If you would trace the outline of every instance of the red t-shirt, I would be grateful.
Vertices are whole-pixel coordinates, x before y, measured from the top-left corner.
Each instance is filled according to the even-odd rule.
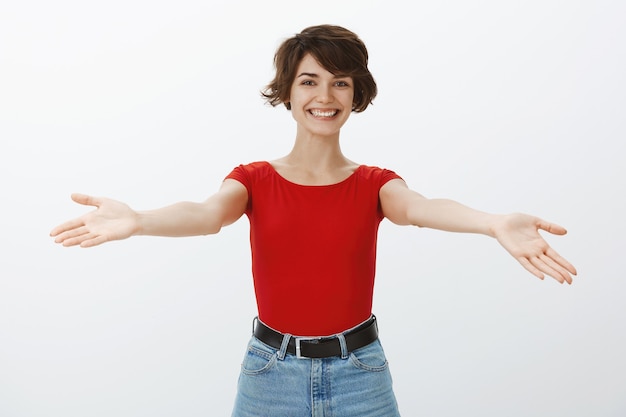
[[[245,212],[249,219],[253,277],[260,321],[277,330],[299,336],[318,336],[329,335],[344,331],[368,319],[371,315],[375,270],[377,231],[383,216],[379,200],[379,190],[387,181],[400,177],[392,171],[363,165],[359,166],[351,176],[337,184],[318,186],[299,185],[286,180],[267,162],[255,162],[250,164],[237,166],[227,177],[241,182],[248,190],[248,205]]]

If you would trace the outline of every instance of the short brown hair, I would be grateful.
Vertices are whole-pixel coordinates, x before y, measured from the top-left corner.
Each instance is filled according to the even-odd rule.
[[[340,26],[328,25],[320,25],[306,28],[300,33],[284,41],[279,47],[274,57],[274,64],[276,71],[275,77],[261,93],[268,103],[273,106],[283,103],[290,110],[289,96],[292,84],[295,78],[298,65],[304,56],[309,52],[328,72],[352,77],[354,85],[354,96],[352,110],[356,112],[362,112],[371,104],[377,93],[377,87],[374,79],[368,68],[368,53],[365,45],[356,34]]]

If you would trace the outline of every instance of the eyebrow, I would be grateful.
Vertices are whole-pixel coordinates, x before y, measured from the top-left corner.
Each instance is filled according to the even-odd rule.
[[[295,78],[305,77],[318,78],[319,76],[318,74],[314,73],[302,72]],[[349,75],[341,74],[333,74],[335,79],[340,78],[347,78],[351,77]]]

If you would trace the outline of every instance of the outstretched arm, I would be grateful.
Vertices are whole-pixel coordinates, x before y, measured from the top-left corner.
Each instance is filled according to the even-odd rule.
[[[572,283],[572,275],[576,275],[576,269],[547,244],[539,233],[539,229],[558,235],[564,235],[567,231],[562,227],[545,221],[536,217],[524,214],[496,215],[478,211],[451,200],[441,199],[428,199],[409,189],[402,180],[396,179],[390,181],[381,188],[380,197],[384,215],[396,224],[417,226],[455,232],[478,233],[496,238],[501,245],[530,272],[542,280],[546,274],[561,282]]]
[[[188,202],[181,202],[155,210],[145,211],[135,211],[125,204],[116,200],[94,197],[81,194],[73,194],[71,199],[80,204],[96,207],[96,210],[62,224],[53,229],[50,234],[56,242],[68,246],[92,247],[110,241],[123,239],[136,235],[171,236],[188,236],[212,234],[218,233],[223,226],[233,223],[244,213],[248,198],[246,188],[236,180],[225,179],[219,191],[202,203]]]

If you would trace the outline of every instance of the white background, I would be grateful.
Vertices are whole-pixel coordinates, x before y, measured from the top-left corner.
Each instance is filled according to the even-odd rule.
[[[237,164],[282,156],[290,149],[296,126],[286,109],[264,106],[258,92],[272,77],[272,56],[280,41],[312,24],[335,23],[356,31],[367,44],[380,93],[373,106],[350,120],[342,133],[343,149],[353,161],[395,169],[414,189],[430,197],[447,197],[490,212],[527,211],[568,227],[567,237],[545,236],[580,272],[572,287],[535,279],[490,238],[395,226],[386,221],[381,225],[375,308],[392,371],[397,397],[404,416],[617,417],[626,415],[626,371],[624,251],[626,100],[626,5],[619,1],[346,1],[134,1],[5,1],[0,8],[0,179],[2,186],[0,282],[0,417],[48,417],[229,416],[241,360],[255,311],[245,217],[216,236],[180,239],[140,237],[87,250],[57,247],[47,235],[52,227],[87,210],[69,201],[70,192],[81,192],[121,199],[137,209],[155,208],[180,200],[202,200],[217,189],[223,177]]]

